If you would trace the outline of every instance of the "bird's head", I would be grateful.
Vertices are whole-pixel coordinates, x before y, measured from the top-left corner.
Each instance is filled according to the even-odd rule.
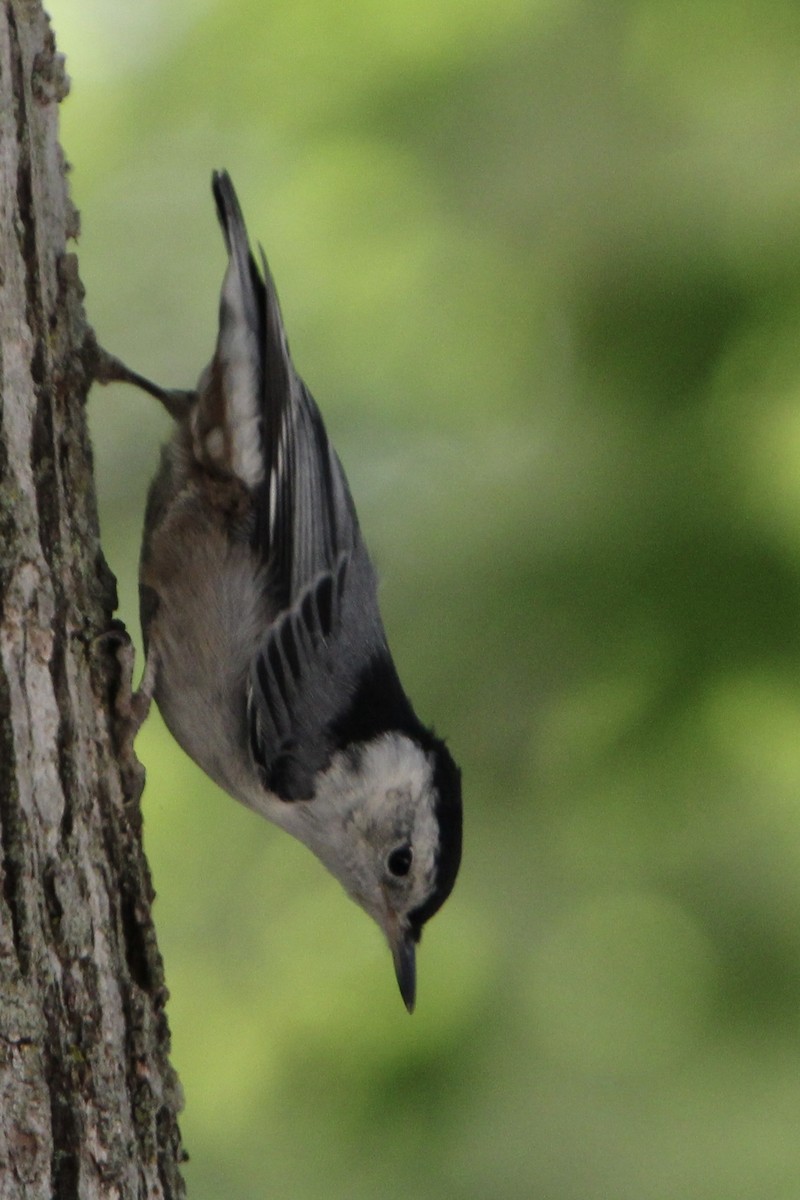
[[[392,952],[400,992],[408,1010],[413,1011],[416,989],[415,950],[425,923],[440,908],[452,890],[460,864],[462,815],[460,773],[444,743],[428,733],[423,742],[405,733],[387,732],[368,742],[351,744],[334,755],[328,768],[318,776],[314,799],[301,807],[303,820],[295,831],[383,931]]]

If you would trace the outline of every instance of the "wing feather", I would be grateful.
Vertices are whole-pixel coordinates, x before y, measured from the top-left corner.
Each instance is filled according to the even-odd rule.
[[[221,313],[244,326],[244,332],[227,337],[228,360],[237,358],[229,349],[255,344],[252,357],[258,399],[256,441],[263,472],[258,484],[253,549],[263,564],[268,610],[277,614],[251,664],[247,690],[248,735],[252,756],[265,787],[287,800],[311,799],[316,775],[327,764],[334,749],[336,723],[373,660],[389,655],[378,609],[375,575],[364,544],[344,470],[330,443],[319,409],[292,364],[276,290],[262,249],[260,272],[251,253],[242,214],[229,176],[224,172],[214,175],[214,194],[231,260],[223,287]],[[249,378],[240,365],[237,374],[223,362],[224,386],[234,387]]]

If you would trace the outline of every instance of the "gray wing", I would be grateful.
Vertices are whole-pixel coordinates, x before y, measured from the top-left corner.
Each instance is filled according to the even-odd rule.
[[[316,775],[327,766],[335,749],[351,740],[346,736],[351,711],[359,707],[364,681],[372,677],[374,664],[390,661],[377,606],[374,572],[363,548],[342,554],[332,569],[321,572],[272,626],[264,644],[252,663],[248,692],[248,729],[251,753],[265,787],[285,800],[312,800]]]
[[[291,359],[275,287],[262,251],[263,280],[251,254],[242,217],[231,181],[225,172],[214,175],[214,194],[229,253],[239,266],[236,276],[245,292],[240,304],[227,307],[229,314],[242,313],[257,326],[258,369],[261,391],[261,447],[265,468],[252,545],[264,563],[268,608],[278,615],[250,667],[247,702],[250,749],[265,786],[287,800],[312,797],[314,776],[328,761],[333,748],[333,727],[375,657],[389,656],[378,608],[375,575],[364,544],[344,471],[331,445],[315,401],[296,372]]]
[[[245,226],[234,188],[226,171],[214,174],[213,191],[229,254],[237,268],[232,280],[239,302],[221,305],[221,342],[242,344],[234,328],[228,332],[225,323],[246,325],[258,361],[253,365],[260,389],[260,426],[261,452],[265,469],[264,491],[253,540],[268,569],[268,587],[275,612],[291,607],[319,573],[333,569],[341,556],[362,544],[357,518],[344,472],[327,436],[317,405],[295,370],[290,355],[276,290],[262,250],[263,279],[250,250]]]

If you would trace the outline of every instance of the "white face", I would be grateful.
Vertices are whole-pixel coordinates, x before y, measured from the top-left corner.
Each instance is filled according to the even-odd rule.
[[[309,846],[352,897],[376,920],[392,943],[405,926],[405,916],[425,902],[434,887],[439,832],[435,814],[431,764],[422,749],[404,735],[389,733],[372,743],[337,754],[319,782],[314,800],[298,806],[298,823],[291,831]]]

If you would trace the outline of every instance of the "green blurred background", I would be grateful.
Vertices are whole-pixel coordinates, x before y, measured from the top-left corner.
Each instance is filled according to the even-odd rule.
[[[52,18],[74,85],[63,111],[63,137],[83,222],[79,253],[89,315],[104,345],[164,384],[191,386],[212,350],[224,254],[208,186],[212,167],[231,170],[253,237],[264,242],[279,286],[296,362],[320,402],[347,470],[383,581],[384,614],[401,672],[421,714],[448,737],[465,776],[466,850],[459,887],[423,939],[417,1014],[405,1015],[379,934],[305,851],[215,790],[174,746],[154,714],[138,742],[148,769],[145,827],[169,986],[175,1063],[183,1080],[190,1197],[421,1200],[797,1200],[800,1185],[800,5],[783,0],[395,0],[201,0],[52,0]],[[105,549],[120,582],[121,616],[137,632],[135,568],[145,492],[169,421],[149,397],[122,388],[95,391],[90,402]]]

